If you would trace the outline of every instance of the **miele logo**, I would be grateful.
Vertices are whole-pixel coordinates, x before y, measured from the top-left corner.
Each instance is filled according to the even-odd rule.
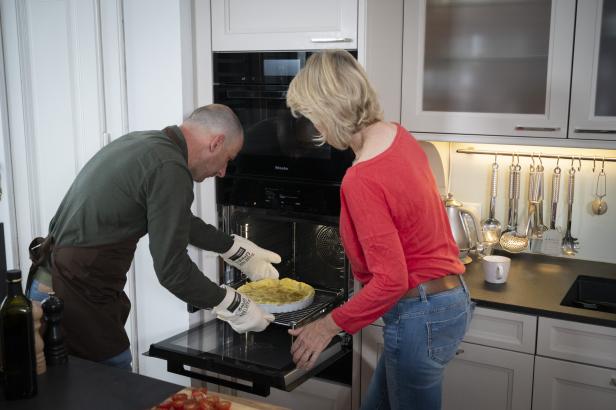
[[[285,166],[275,165],[274,164],[274,169],[278,171],[288,171],[289,169],[289,168]]]

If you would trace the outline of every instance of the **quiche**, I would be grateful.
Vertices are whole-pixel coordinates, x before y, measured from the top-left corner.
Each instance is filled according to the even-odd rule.
[[[266,313],[278,313],[289,312],[305,308],[311,304],[314,298],[315,292],[313,287],[305,283],[288,278],[281,279],[264,279],[259,281],[246,283],[238,288],[237,291],[247,296],[261,307]]]

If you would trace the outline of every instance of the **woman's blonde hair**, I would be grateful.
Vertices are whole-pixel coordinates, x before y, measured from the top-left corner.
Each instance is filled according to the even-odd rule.
[[[302,115],[310,120],[323,135],[314,137],[317,142],[325,142],[338,149],[348,149],[352,135],[370,125],[382,120],[383,116],[376,94],[368,80],[365,71],[351,54],[343,50],[329,50],[313,54],[307,61],[305,66],[291,82],[287,95],[287,105],[295,116]]]

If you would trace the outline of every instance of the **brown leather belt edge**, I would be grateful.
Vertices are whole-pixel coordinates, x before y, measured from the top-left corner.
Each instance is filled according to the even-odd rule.
[[[428,281],[421,284],[423,285],[427,295],[431,295],[442,292],[448,290],[454,289],[462,285],[461,279],[461,275],[455,274],[451,274],[446,276]],[[420,296],[419,290],[418,286],[414,288],[409,290],[402,298],[415,298]]]

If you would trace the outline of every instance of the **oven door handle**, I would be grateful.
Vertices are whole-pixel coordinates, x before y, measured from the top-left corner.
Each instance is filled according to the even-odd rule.
[[[265,397],[270,394],[270,385],[267,383],[261,383],[256,380],[252,380],[252,385],[247,385],[192,371],[185,369],[184,364],[178,361],[168,360],[167,365],[167,370],[170,372],[215,384]]]

